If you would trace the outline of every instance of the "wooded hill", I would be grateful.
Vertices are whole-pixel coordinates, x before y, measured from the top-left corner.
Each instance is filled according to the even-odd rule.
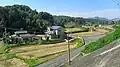
[[[73,27],[80,26],[88,23],[85,22],[88,22],[92,24],[108,24],[109,21],[104,21],[103,23],[103,19],[101,22],[100,19],[88,19],[80,17],[76,17],[62,16],[54,16],[47,12],[38,12],[25,5],[13,5],[11,6],[0,6],[0,30],[1,28],[0,32],[3,33],[5,27],[6,29],[7,27],[7,31],[9,32],[22,29],[25,30],[32,31],[33,33],[33,31],[37,32],[44,33],[44,32],[46,29],[46,27],[54,25],[60,25],[64,27]]]

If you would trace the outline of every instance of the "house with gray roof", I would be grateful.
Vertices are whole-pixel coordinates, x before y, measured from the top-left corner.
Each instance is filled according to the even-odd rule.
[[[47,35],[51,37],[51,39],[64,39],[64,34],[65,36],[63,27],[59,26],[50,26],[52,27],[48,27],[46,33],[45,31],[46,35]]]

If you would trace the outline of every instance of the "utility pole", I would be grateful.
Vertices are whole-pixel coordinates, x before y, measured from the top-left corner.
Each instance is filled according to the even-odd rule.
[[[4,28],[3,38],[5,38],[5,43],[6,41],[6,36],[7,34],[6,27],[2,26],[0,27]],[[2,20],[0,22],[3,23],[4,23],[4,18],[2,18]]]
[[[70,49],[69,38],[69,32],[67,37],[68,43],[68,64],[69,66],[71,62],[70,57]]]
[[[6,44],[6,32],[7,34],[6,30],[6,26],[4,29],[4,34],[5,42]]]
[[[5,29],[5,39],[6,37],[6,32],[7,34],[6,30],[6,26]]]

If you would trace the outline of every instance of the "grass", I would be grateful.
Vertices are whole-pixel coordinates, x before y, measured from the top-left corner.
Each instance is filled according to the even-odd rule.
[[[23,62],[19,59],[17,59],[15,54],[10,52],[9,53],[10,47],[9,48],[8,44],[3,44],[5,45],[1,44],[0,47],[0,67],[27,67],[26,63],[25,65],[24,63],[25,62]]]
[[[4,60],[14,58],[16,56],[14,54],[9,52],[9,48],[8,44],[7,44],[2,45],[1,43],[0,48],[0,60]]]
[[[9,59],[1,61],[0,62],[0,67],[30,67],[28,65],[24,63],[25,62],[17,58],[11,58],[13,59]]]
[[[95,42],[91,42],[90,44],[86,45],[84,50],[81,51],[86,54],[89,53],[90,53],[98,49],[103,47],[108,44],[114,41],[115,40],[119,39],[120,37],[120,27],[117,27],[115,31],[107,35],[102,38],[101,38]]]

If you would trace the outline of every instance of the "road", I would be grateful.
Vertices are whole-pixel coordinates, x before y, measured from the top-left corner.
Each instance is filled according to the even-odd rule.
[[[60,56],[52,60],[45,63],[41,64],[35,67],[57,67],[62,64],[67,62],[68,60],[67,61],[68,56],[67,52],[66,54]],[[98,39],[104,36],[105,35],[94,35],[96,36],[91,36],[83,37],[84,41],[85,39],[85,44],[91,43],[90,42]],[[71,58],[75,56],[80,52],[80,48],[76,49],[71,51]]]
[[[112,44],[107,45],[104,47],[98,50],[87,56],[83,57],[80,56],[73,60],[71,66],[69,67],[120,67],[120,40],[117,40],[111,43]]]

